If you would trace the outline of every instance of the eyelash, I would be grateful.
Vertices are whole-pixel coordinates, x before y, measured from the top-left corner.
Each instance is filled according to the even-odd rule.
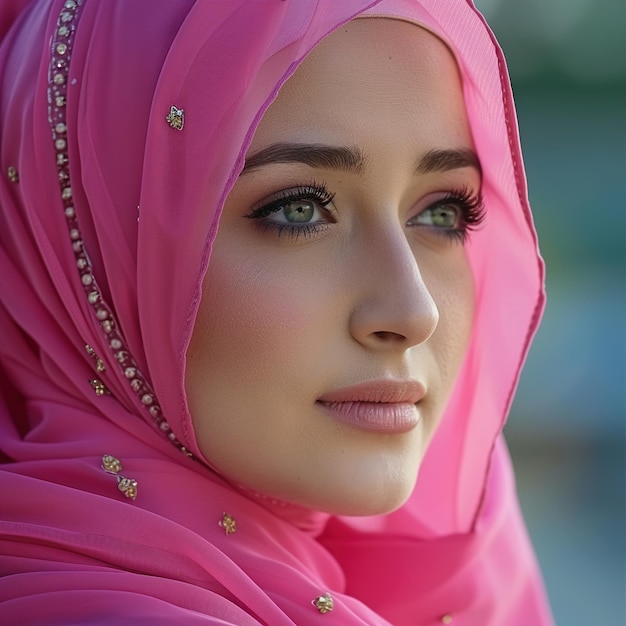
[[[329,192],[325,184],[320,184],[313,181],[307,185],[281,191],[277,193],[271,201],[256,208],[244,217],[257,220],[258,226],[264,230],[271,229],[277,232],[280,238],[284,233],[296,240],[301,236],[308,237],[326,228],[333,220],[326,222],[304,223],[298,226],[287,223],[282,223],[264,219],[269,216],[282,210],[289,202],[310,201],[323,208],[327,207],[335,197],[334,193]]]
[[[433,227],[434,230],[445,236],[464,244],[467,240],[470,232],[474,230],[481,224],[485,217],[486,213],[484,204],[482,194],[472,192],[465,186],[457,190],[449,191],[446,196],[425,208],[420,214],[428,210],[451,205],[457,207],[460,211],[461,226],[449,229]]]
[[[297,226],[292,224],[272,221],[265,218],[284,209],[289,202],[310,201],[325,209],[333,200],[336,194],[329,192],[325,184],[313,181],[307,185],[285,190],[278,192],[270,202],[257,207],[244,217],[256,220],[259,227],[265,230],[271,229],[278,233],[279,238],[285,234],[297,240],[300,236],[309,237],[327,228],[328,224],[335,221],[315,222],[310,224],[304,223]],[[439,235],[464,244],[467,240],[469,233],[477,228],[485,218],[485,210],[482,195],[471,191],[465,186],[457,190],[453,190],[421,211],[418,216],[429,210],[433,210],[439,207],[453,206],[459,209],[460,226],[455,228],[447,228],[432,226],[431,230]]]

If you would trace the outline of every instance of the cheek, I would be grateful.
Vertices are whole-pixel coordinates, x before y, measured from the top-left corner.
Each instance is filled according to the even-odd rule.
[[[290,281],[288,273],[256,266],[254,262],[243,264],[226,255],[221,255],[218,250],[212,258],[205,281],[205,291],[197,324],[211,347],[221,346],[220,354],[215,356],[219,363],[233,351],[244,351],[248,360],[269,358],[275,350],[275,343],[278,337],[285,337],[293,324],[304,324],[307,313],[307,307],[300,294],[294,296],[296,282]]]
[[[472,272],[464,250],[460,249],[457,257],[452,263],[438,263],[424,278],[438,307],[440,318],[436,331],[431,338],[439,366],[441,383],[446,393],[450,392],[466,351],[472,327],[475,301],[475,292]]]
[[[187,356],[187,393],[194,422],[202,416],[203,422],[217,420],[217,416],[226,414],[237,416],[250,409],[245,403],[251,396],[258,402],[270,404],[279,402],[276,390],[288,388],[291,376],[302,371],[307,362],[306,356],[312,356],[320,342],[314,340],[324,329],[324,316],[320,308],[319,290],[308,281],[304,281],[301,267],[278,263],[271,266],[257,262],[254,256],[217,248],[213,254],[205,280],[203,297]]]
[[[290,334],[288,321],[299,316],[298,299],[286,297],[287,287],[282,281],[270,279],[276,274],[254,270],[254,264],[233,263],[232,255],[222,254],[218,248],[213,253],[204,284],[203,295],[187,357],[186,388],[189,407],[200,448],[211,464],[221,472],[239,479],[237,471],[246,467],[246,459],[252,458],[249,442],[262,439],[259,416],[266,414],[266,409],[278,401],[270,383],[285,374],[280,365],[288,356],[283,345]]]

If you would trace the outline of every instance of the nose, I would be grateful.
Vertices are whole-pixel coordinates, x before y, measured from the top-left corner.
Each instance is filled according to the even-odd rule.
[[[350,331],[354,339],[368,349],[379,350],[404,350],[427,341],[435,330],[439,321],[439,310],[423,278],[414,252],[405,235],[401,233],[372,241],[369,246],[360,246],[360,251],[357,271],[359,296],[350,318]]]

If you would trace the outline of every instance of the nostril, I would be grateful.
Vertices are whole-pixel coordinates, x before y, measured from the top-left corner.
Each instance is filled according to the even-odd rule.
[[[403,335],[390,331],[375,331],[373,334],[378,338],[385,341],[400,340],[406,339]]]

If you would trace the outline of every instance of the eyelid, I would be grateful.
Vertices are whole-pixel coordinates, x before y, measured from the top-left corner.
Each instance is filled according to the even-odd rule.
[[[268,196],[256,203],[252,208],[251,212],[243,217],[255,219],[261,219],[279,211],[283,205],[291,201],[304,200],[310,200],[315,202],[330,212],[331,208],[327,206],[333,202],[335,194],[328,191],[326,184],[312,181],[306,185],[299,185],[280,190]]]
[[[473,204],[482,202],[482,197],[479,190],[477,191],[467,186],[459,186],[461,187],[432,192],[420,198],[412,208],[411,213],[413,217],[430,208],[447,200],[452,203],[455,202],[464,201]]]

